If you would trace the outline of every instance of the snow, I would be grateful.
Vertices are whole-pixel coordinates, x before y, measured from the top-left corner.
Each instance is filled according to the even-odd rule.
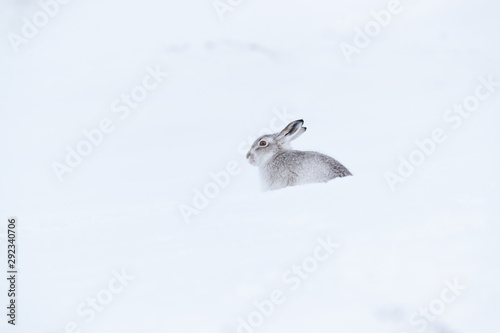
[[[493,92],[456,130],[442,118],[447,110],[474,93],[481,79],[492,75],[500,81],[499,49],[497,41],[499,3],[494,1],[402,1],[403,10],[348,64],[338,45],[353,42],[356,26],[362,27],[371,19],[370,12],[387,8],[388,1],[339,1],[335,2],[243,1],[220,21],[211,1],[70,1],[17,53],[6,38],[10,32],[20,33],[24,17],[30,18],[41,9],[37,2],[8,0],[0,4],[1,92],[0,151],[3,157],[0,178],[0,257],[6,263],[6,220],[11,215],[19,218],[19,303],[17,332],[62,332],[71,321],[83,332],[200,332],[237,333],[238,317],[246,318],[256,310],[254,302],[268,300],[273,290],[282,290],[286,299],[254,332],[371,332],[420,332],[409,323],[414,313],[440,299],[447,282],[457,280],[467,288],[424,330],[430,333],[495,331],[499,290],[498,245],[498,134],[500,91]],[[294,148],[317,151],[332,156],[348,168],[355,176],[336,179],[326,184],[309,184],[266,193],[260,190],[258,169],[249,164],[240,149],[260,135],[263,129],[282,126],[295,119],[304,119],[308,131],[293,143]],[[416,148],[415,140],[429,139],[436,128],[444,129],[447,137],[414,173],[392,191],[386,180],[386,172],[397,173],[400,155],[407,159]],[[98,128],[103,119],[111,119],[115,129],[60,182],[53,169],[53,162],[65,163],[67,145],[74,150],[84,138],[82,131]],[[319,239],[330,238],[341,245],[293,292],[283,280],[283,274],[313,255]],[[113,110],[112,103],[142,83],[150,68],[158,68],[169,74],[124,120]],[[80,305],[102,292],[123,268],[133,279],[88,322],[76,312]],[[234,171],[227,186],[218,186],[219,193],[201,209],[192,208],[195,195],[213,181],[211,173]],[[182,204],[198,211],[187,219],[179,211]],[[2,316],[1,332],[15,331]],[[6,279],[0,286],[5,303]]]

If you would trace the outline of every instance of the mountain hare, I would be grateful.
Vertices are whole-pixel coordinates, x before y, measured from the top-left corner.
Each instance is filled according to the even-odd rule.
[[[344,166],[334,159],[326,155],[317,152],[293,150],[290,146],[290,141],[294,140],[306,131],[306,127],[302,127],[304,120],[296,120],[287,125],[280,133],[265,135],[258,138],[253,144],[246,156],[251,164],[259,167],[260,174],[265,190],[272,190],[280,189],[285,187],[311,183],[326,182],[337,177],[341,177],[350,176],[351,174]]]

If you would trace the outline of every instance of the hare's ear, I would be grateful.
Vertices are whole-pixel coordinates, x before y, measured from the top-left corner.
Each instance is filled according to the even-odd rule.
[[[297,138],[306,131],[306,127],[302,127],[304,121],[302,119],[291,122],[290,124],[289,124],[278,134],[277,139],[281,141],[288,142],[293,140]]]

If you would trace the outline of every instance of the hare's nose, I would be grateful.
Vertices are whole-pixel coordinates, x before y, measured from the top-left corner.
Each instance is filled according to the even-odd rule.
[[[250,153],[249,151],[246,155],[246,158],[249,159],[250,157]]]

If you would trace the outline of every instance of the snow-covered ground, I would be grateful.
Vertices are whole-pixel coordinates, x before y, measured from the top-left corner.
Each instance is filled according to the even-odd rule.
[[[395,333],[498,332],[499,260],[499,155],[500,87],[484,86],[482,79],[500,82],[499,1],[490,0],[401,1],[389,24],[348,62],[339,45],[355,42],[356,29],[374,20],[370,13],[395,5],[387,1],[234,1],[221,20],[211,1],[74,1],[54,7],[46,25],[14,49],[12,32],[22,37],[23,18],[44,20],[38,2],[4,0],[0,6],[0,152],[2,157],[0,177],[0,266],[6,271],[6,220],[11,215],[19,218],[19,289],[17,326],[10,326],[2,309],[1,332],[111,332],[227,333],[234,332]],[[301,117],[308,129],[293,147],[330,154],[351,170],[353,177],[270,192],[261,192],[257,169],[248,164],[242,151],[264,128],[276,128]],[[416,140],[429,140],[437,128],[445,138],[413,173],[390,189],[387,173],[398,176],[399,159],[418,155]],[[474,112],[461,119],[447,110],[478,93],[485,97]],[[93,150],[73,167],[67,165],[67,151],[79,149]],[[93,136],[98,145],[85,146],[83,132],[101,127],[110,133]],[[133,92],[142,100],[127,105],[121,95]],[[5,310],[7,281],[2,278],[0,303]],[[331,241],[339,244],[331,253],[320,245]],[[223,184],[214,188],[213,174],[218,174]],[[213,198],[199,198],[208,187]],[[278,304],[269,305],[273,295],[280,295]],[[229,169],[233,174],[225,178],[220,173]]]

